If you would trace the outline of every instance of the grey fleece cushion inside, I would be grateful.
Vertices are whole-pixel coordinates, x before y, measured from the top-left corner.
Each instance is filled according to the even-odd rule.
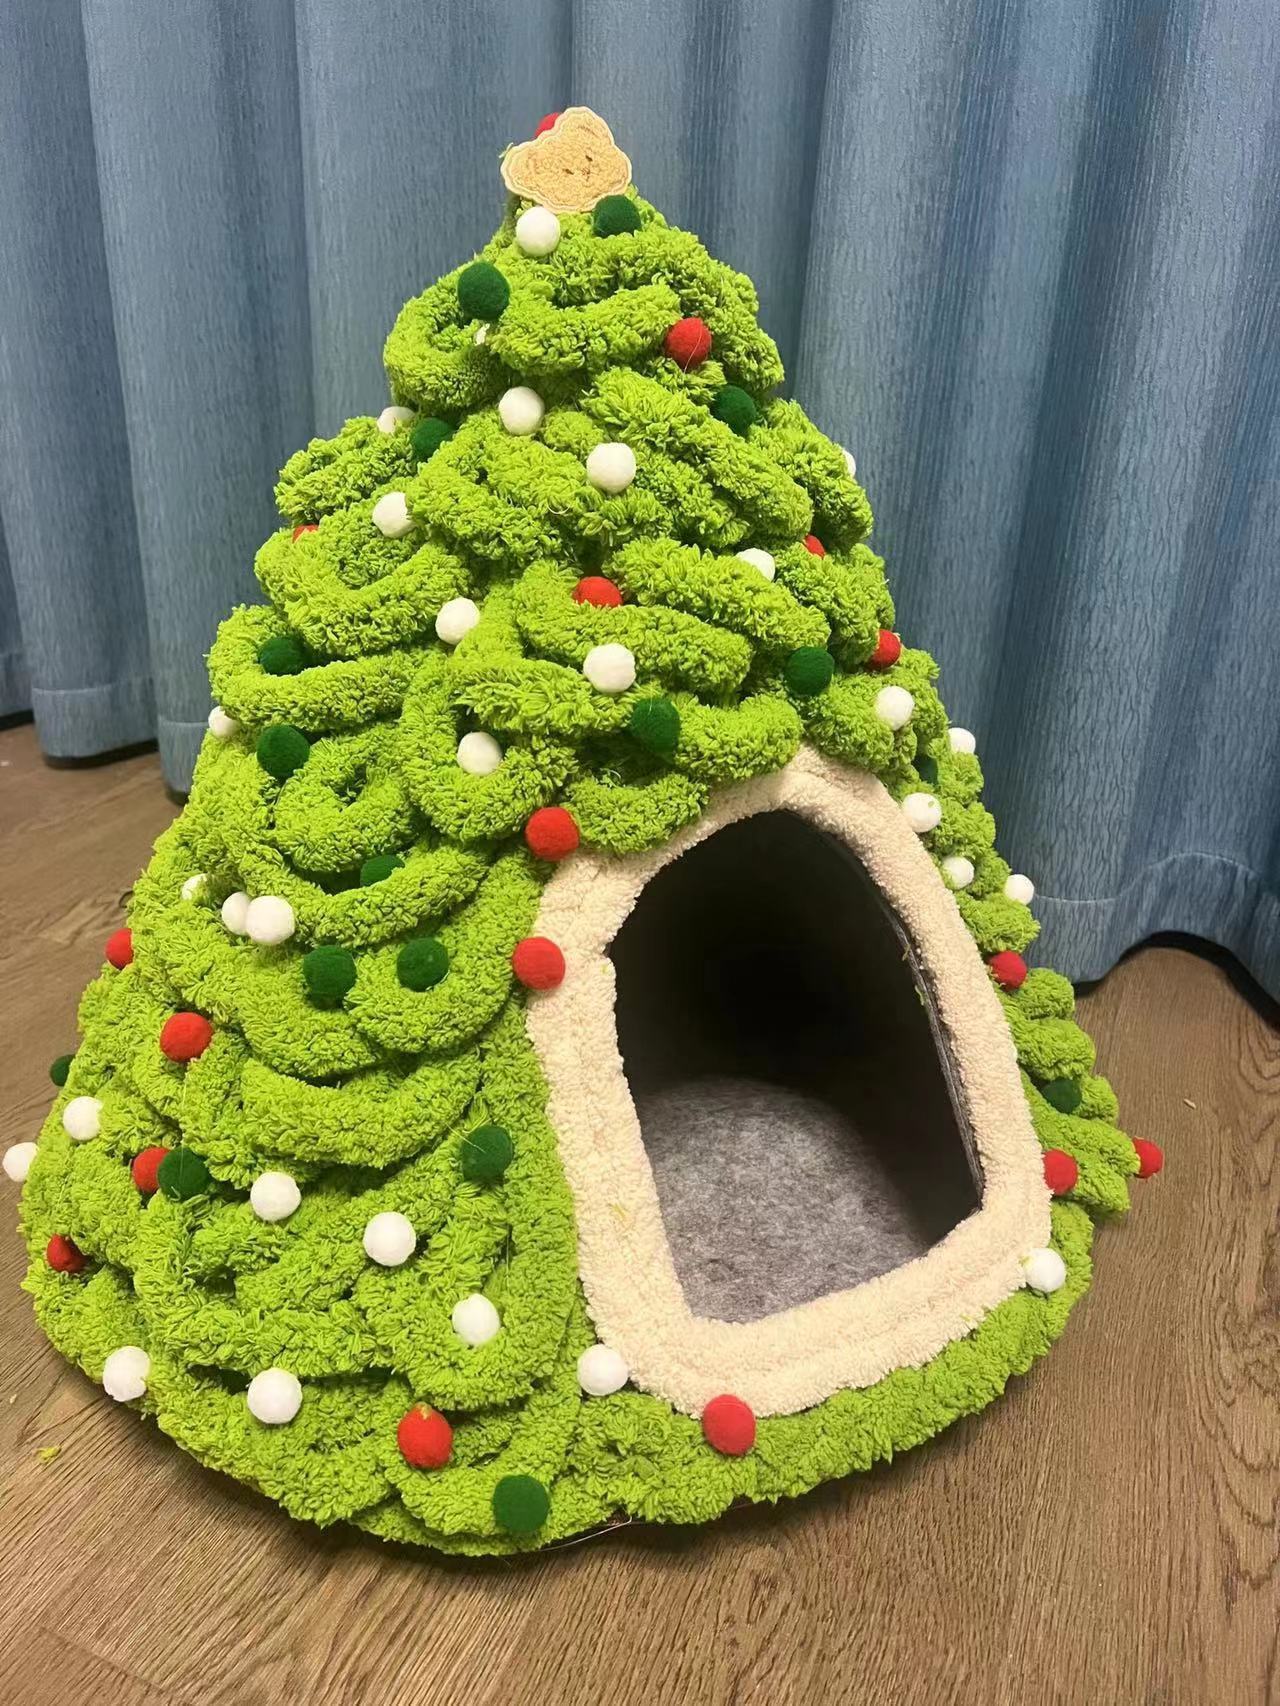
[[[794,814],[775,811],[728,826],[661,870],[645,889],[610,950],[616,967],[618,1037],[678,1274],[693,1313],[734,1321],[751,1320],[858,1283],[921,1255],[979,1205],[980,1185],[970,1137],[955,1104],[946,1045],[931,1011],[929,991],[880,892],[848,849]]]

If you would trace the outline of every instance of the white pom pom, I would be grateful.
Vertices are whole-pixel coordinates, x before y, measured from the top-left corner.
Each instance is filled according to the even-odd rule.
[[[1012,873],[1003,884],[1003,893],[1006,898],[1025,905],[1030,905],[1035,895],[1035,885],[1028,877],[1020,873]]]
[[[976,739],[972,732],[962,727],[952,727],[949,732],[949,741],[952,752],[962,754],[974,754],[976,750]]]
[[[181,886],[181,898],[186,901],[194,901],[198,899],[204,889],[206,878],[204,873],[195,873],[186,879]]]
[[[240,726],[238,720],[228,715],[220,705],[215,705],[208,714],[207,725],[210,731],[217,739],[224,740],[231,738],[238,732]]]
[[[1055,1250],[1046,1247],[1033,1250],[1021,1259],[1026,1282],[1029,1288],[1045,1294],[1056,1292],[1066,1281],[1066,1269],[1062,1258]]]
[[[231,934],[243,936],[247,934],[248,926],[247,917],[250,904],[249,897],[242,891],[236,891],[226,897],[220,909],[220,914],[223,925]]]
[[[856,462],[854,456],[846,449],[842,449],[842,453],[848,473],[851,478],[856,478]]]
[[[363,1246],[369,1258],[383,1267],[398,1267],[408,1260],[416,1248],[416,1233],[410,1220],[400,1212],[386,1211],[374,1216],[366,1225],[363,1236]]]
[[[441,608],[435,620],[435,632],[442,641],[450,645],[455,645],[479,623],[480,611],[474,601],[466,597],[457,597],[446,602]]]
[[[501,1324],[498,1312],[489,1299],[481,1294],[473,1294],[460,1300],[451,1311],[451,1324],[455,1333],[467,1344],[474,1347],[489,1342],[500,1330]]]
[[[561,233],[560,221],[554,212],[544,207],[534,206],[525,210],[518,218],[515,227],[515,241],[523,253],[532,257],[542,257],[554,251],[560,241]]]
[[[377,418],[378,430],[389,436],[415,419],[415,415],[413,410],[403,406],[392,405],[383,409]]]
[[[918,834],[925,834],[937,827],[942,815],[942,809],[939,801],[930,794],[922,792],[914,792],[907,795],[902,802],[902,809],[909,825]]]
[[[283,1368],[273,1367],[259,1373],[250,1381],[246,1394],[247,1408],[257,1420],[268,1425],[282,1425],[291,1422],[297,1415],[302,1403],[302,1387],[296,1376]]]
[[[81,1142],[98,1137],[100,1130],[101,1101],[93,1096],[82,1095],[72,1098],[64,1107],[61,1118],[63,1129],[74,1141]]]
[[[626,489],[634,480],[637,466],[635,455],[628,445],[618,442],[608,442],[596,446],[588,455],[585,466],[588,479],[595,487],[609,494],[616,494]]]
[[[268,1171],[258,1176],[251,1186],[249,1197],[250,1206],[257,1217],[265,1222],[274,1223],[287,1219],[298,1207],[301,1201],[300,1189],[293,1177],[283,1171]]]
[[[497,770],[503,759],[503,751],[496,739],[486,732],[474,731],[462,737],[457,747],[456,756],[459,765],[466,773],[474,775],[488,775]]]
[[[504,392],[497,404],[500,419],[507,432],[519,436],[526,436],[534,433],[542,422],[545,410],[542,398],[528,386],[515,386]]]
[[[294,933],[296,926],[295,915],[289,902],[282,897],[272,895],[258,896],[250,901],[245,912],[245,933],[256,944],[268,946],[277,945],[289,939]]]
[[[37,1152],[37,1143],[30,1141],[24,1141],[11,1146],[4,1152],[2,1164],[6,1175],[12,1182],[21,1183],[26,1179]]]
[[[952,855],[942,860],[942,869],[952,887],[956,889],[966,889],[973,881],[976,870],[971,860],[964,856]]]
[[[103,1366],[102,1384],[108,1396],[119,1402],[127,1402],[141,1397],[146,1392],[151,1363],[148,1353],[139,1346],[126,1345],[118,1348],[108,1355]]]
[[[388,538],[399,538],[411,531],[415,524],[409,511],[405,494],[398,491],[385,494],[375,504],[372,511],[372,521],[381,533]]]
[[[774,580],[776,572],[775,558],[770,553],[760,548],[749,547],[737,552],[735,556],[756,568],[769,581]]]
[[[636,681],[636,664],[633,652],[617,642],[594,646],[587,654],[582,665],[582,673],[595,688],[606,693],[617,694],[627,691]]]
[[[478,327],[473,336],[473,343],[481,346],[487,343],[489,328],[487,324],[483,324]]]
[[[901,729],[910,719],[914,709],[914,699],[909,691],[897,685],[887,685],[878,692],[874,701],[874,709],[877,717],[895,731]]]
[[[595,1344],[582,1353],[577,1362],[577,1377],[582,1390],[591,1396],[607,1396],[621,1389],[628,1381],[630,1374],[628,1365],[618,1352],[603,1344]]]

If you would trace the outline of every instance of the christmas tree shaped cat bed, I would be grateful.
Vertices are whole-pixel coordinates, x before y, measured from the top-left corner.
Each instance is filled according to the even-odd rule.
[[[972,736],[946,723],[928,656],[901,643],[852,459],[774,392],[783,375],[750,286],[633,193],[628,162],[599,118],[573,108],[505,157],[508,215],[482,255],[407,304],[385,346],[394,405],[293,456],[276,491],[285,522],[256,561],[267,604],[232,614],[209,657],[215,708],[188,807],[161,839],[81,1008],[81,1046],[53,1066],[58,1100],[38,1141],[11,1148],[38,1319],[58,1349],[205,1463],[250,1482],[298,1516],[460,1553],[528,1549],[620,1520],[705,1521],[739,1500],[778,1500],[892,1455],[984,1405],[1050,1345],[1088,1281],[1091,1216],[1126,1207],[1128,1176],[1156,1170],[1159,1151],[1124,1137],[1063,977],[1026,967],[1033,886],[996,855]]]

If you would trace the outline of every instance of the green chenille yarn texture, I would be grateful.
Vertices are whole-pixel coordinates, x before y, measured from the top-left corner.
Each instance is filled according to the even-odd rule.
[[[930,657],[907,646],[887,670],[865,662],[893,614],[864,492],[797,404],[772,396],[783,375],[751,287],[635,195],[602,215],[565,215],[554,253],[532,259],[514,243],[517,201],[483,254],[406,305],[385,346],[391,392],[418,420],[389,434],[365,416],[290,458],[276,488],[284,521],[255,563],[268,603],[230,616],[209,657],[213,691],[239,730],[204,742],[188,807],[162,837],[130,900],[133,963],[103,970],[80,1004],[81,1041],[45,1126],[21,1201],[36,1312],[53,1344],[97,1380],[112,1349],[138,1344],[152,1359],[143,1410],[198,1459],[256,1486],[296,1516],[463,1554],[526,1550],[616,1519],[702,1522],[739,1499],[774,1500],[894,1455],[989,1402],[1051,1344],[1090,1277],[1091,1216],[1122,1210],[1136,1161],[1063,979],[1042,968],[1002,997],[1039,1141],[1075,1156],[1080,1180],[1052,1217],[1068,1283],[1051,1296],[1019,1291],[931,1361],[788,1416],[762,1418],[748,1455],[717,1455],[694,1420],[642,1390],[585,1396],[575,1363],[594,1338],[578,1275],[573,1211],[523,1014],[510,954],[532,927],[549,870],[521,837],[531,812],[554,801],[574,814],[585,847],[620,855],[659,845],[703,812],[713,789],[784,766],[803,742],[877,775],[897,799],[926,785],[943,804],[930,855],[969,857],[977,875],[955,899],[978,951],[1025,950],[1037,931],[1027,907],[1009,900],[976,758],[951,751]],[[279,947],[259,947],[222,926],[220,904],[236,890],[288,900],[296,933]],[[396,1448],[397,1422],[417,1402],[446,1412],[455,1444],[444,1468],[413,1469]],[[279,1365],[302,1381],[302,1409],[283,1427],[255,1421],[243,1395],[253,1374]],[[409,1216],[417,1250],[396,1269],[367,1259],[362,1228],[383,1210]],[[177,1007],[209,1015],[213,1042],[185,1067],[160,1053],[160,1026]],[[635,654],[636,686],[606,695],[581,674],[588,650],[612,641]],[[634,483],[610,496],[585,478],[587,453],[614,439],[636,452]],[[279,1223],[254,1215],[248,1187],[268,1169],[296,1178],[302,1204]],[[687,372],[662,352],[669,326],[696,314],[712,329],[712,356]],[[453,1305],[477,1292],[496,1305],[502,1330],[475,1348],[452,1331]],[[508,435],[494,405],[515,384],[536,389],[547,411],[534,435]],[[435,614],[457,596],[475,600],[481,620],[453,649],[435,637]],[[504,760],[487,776],[459,768],[458,739],[478,728],[498,738]],[[78,1094],[100,1098],[101,1134],[77,1144],[61,1128],[62,1108]],[[402,490],[416,526],[389,539],[370,520],[379,496]],[[875,715],[875,694],[891,683],[914,695],[913,717],[897,732]],[[82,1274],[57,1274],[43,1258],[52,1234],[69,1235],[90,1260]],[[172,1152],[150,1197],[134,1185],[129,1160],[155,1144]],[[622,589],[617,609],[575,602],[576,582],[601,574]],[[735,553],[751,545],[774,556],[772,583]]]

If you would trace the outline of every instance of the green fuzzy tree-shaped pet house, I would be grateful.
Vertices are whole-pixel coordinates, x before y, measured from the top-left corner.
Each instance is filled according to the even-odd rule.
[[[115,1399],[134,1402],[199,1460],[251,1483],[300,1517],[460,1553],[531,1549],[617,1520],[706,1521],[740,1500],[776,1500],[888,1457],[984,1405],[1050,1345],[1088,1281],[1091,1216],[1125,1208],[1128,1176],[1156,1170],[1160,1152],[1124,1137],[1063,977],[1026,967],[1032,888],[996,855],[972,736],[946,723],[928,655],[901,645],[852,459],[774,392],[783,375],[750,286],[634,193],[628,162],[594,114],[572,108],[504,158],[509,212],[483,254],[405,306],[385,347],[394,405],[291,457],[276,489],[285,522],[256,560],[267,604],[234,612],[209,657],[215,708],[187,808],[161,839],[81,1008],[82,1044],[52,1069],[60,1093],[40,1138],[7,1152],[32,1261],[26,1284],[49,1339]]]

